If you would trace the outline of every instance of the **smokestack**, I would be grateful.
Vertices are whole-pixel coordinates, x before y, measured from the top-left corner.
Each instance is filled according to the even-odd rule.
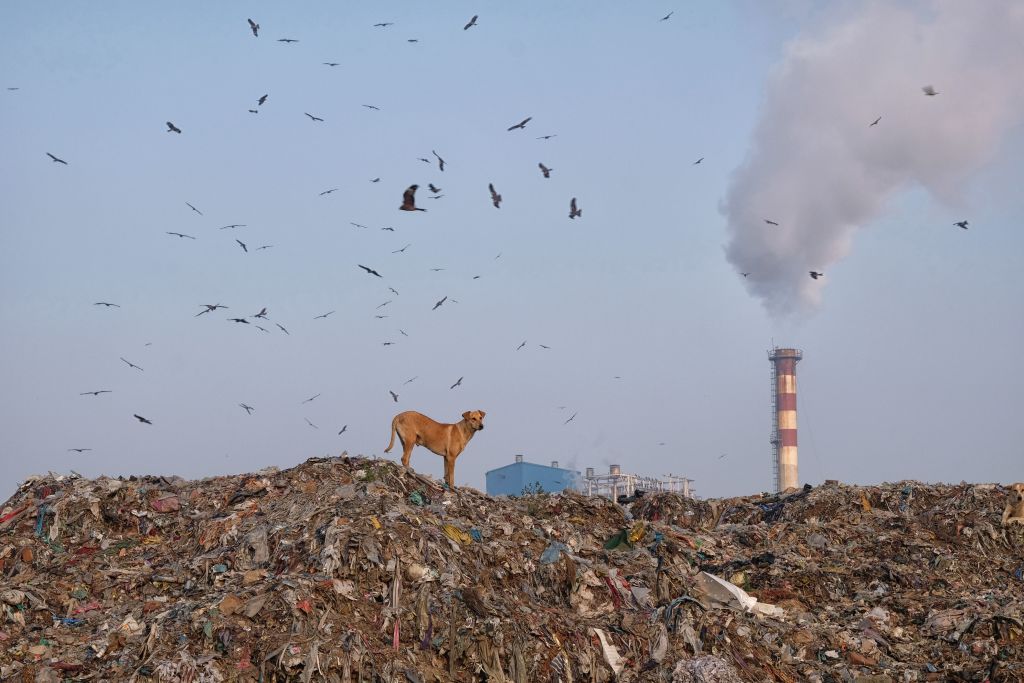
[[[797,427],[796,363],[802,359],[802,350],[776,347],[769,354],[769,359],[772,363],[773,432],[771,441],[773,448],[773,465],[777,493],[798,486]]]
[[[515,457],[515,463],[522,463],[523,461],[524,456],[521,454],[516,454]]]
[[[551,462],[551,467],[554,468],[559,468],[559,462],[556,460]]]

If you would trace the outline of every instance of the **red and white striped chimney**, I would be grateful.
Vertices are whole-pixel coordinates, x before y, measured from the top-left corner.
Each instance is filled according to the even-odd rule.
[[[802,350],[776,347],[769,354],[769,359],[773,365],[773,431],[772,438],[775,481],[777,491],[799,487],[797,451],[797,410],[796,365],[802,358]]]

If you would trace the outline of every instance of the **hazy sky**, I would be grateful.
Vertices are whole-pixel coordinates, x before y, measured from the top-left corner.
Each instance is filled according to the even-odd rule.
[[[394,413],[413,408],[448,423],[472,408],[487,411],[486,426],[457,461],[457,481],[483,489],[484,473],[523,452],[528,460],[692,477],[702,496],[736,495],[771,489],[769,349],[773,343],[805,350],[798,371],[800,481],[1015,481],[1023,478],[1024,206],[1023,6],[1018,3],[469,3],[280,3],[76,4],[35,1],[0,5],[0,500],[30,473],[214,475],[293,465],[313,455],[383,454]],[[441,458],[417,448],[413,467],[440,476]],[[399,212],[403,189],[414,182],[424,212]],[[500,210],[490,205],[488,182],[504,196]],[[204,303],[231,307],[196,318]],[[572,196],[584,215],[568,220]],[[505,130],[528,116],[525,130]]]

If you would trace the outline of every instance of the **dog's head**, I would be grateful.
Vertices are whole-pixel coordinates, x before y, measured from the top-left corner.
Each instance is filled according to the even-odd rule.
[[[476,411],[467,411],[462,414],[463,419],[468,423],[471,429],[475,432],[484,429],[483,420],[485,415],[485,411],[474,410]]]
[[[1010,486],[1007,499],[1007,505],[1015,508],[1020,505],[1024,504],[1024,483],[1017,483]]]

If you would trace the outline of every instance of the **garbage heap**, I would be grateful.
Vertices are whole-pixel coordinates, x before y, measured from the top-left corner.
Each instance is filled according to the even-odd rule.
[[[930,485],[912,481],[861,488],[833,483],[788,494],[696,501],[673,494],[649,494],[626,506],[573,493],[493,499],[467,487],[452,491],[391,461],[343,457],[310,460],[292,469],[191,481],[174,477],[86,478],[52,475],[32,478],[0,509],[0,681],[235,681],[428,682],[773,681],[1024,681],[1024,526],[1000,527],[1004,493],[997,485]]]

